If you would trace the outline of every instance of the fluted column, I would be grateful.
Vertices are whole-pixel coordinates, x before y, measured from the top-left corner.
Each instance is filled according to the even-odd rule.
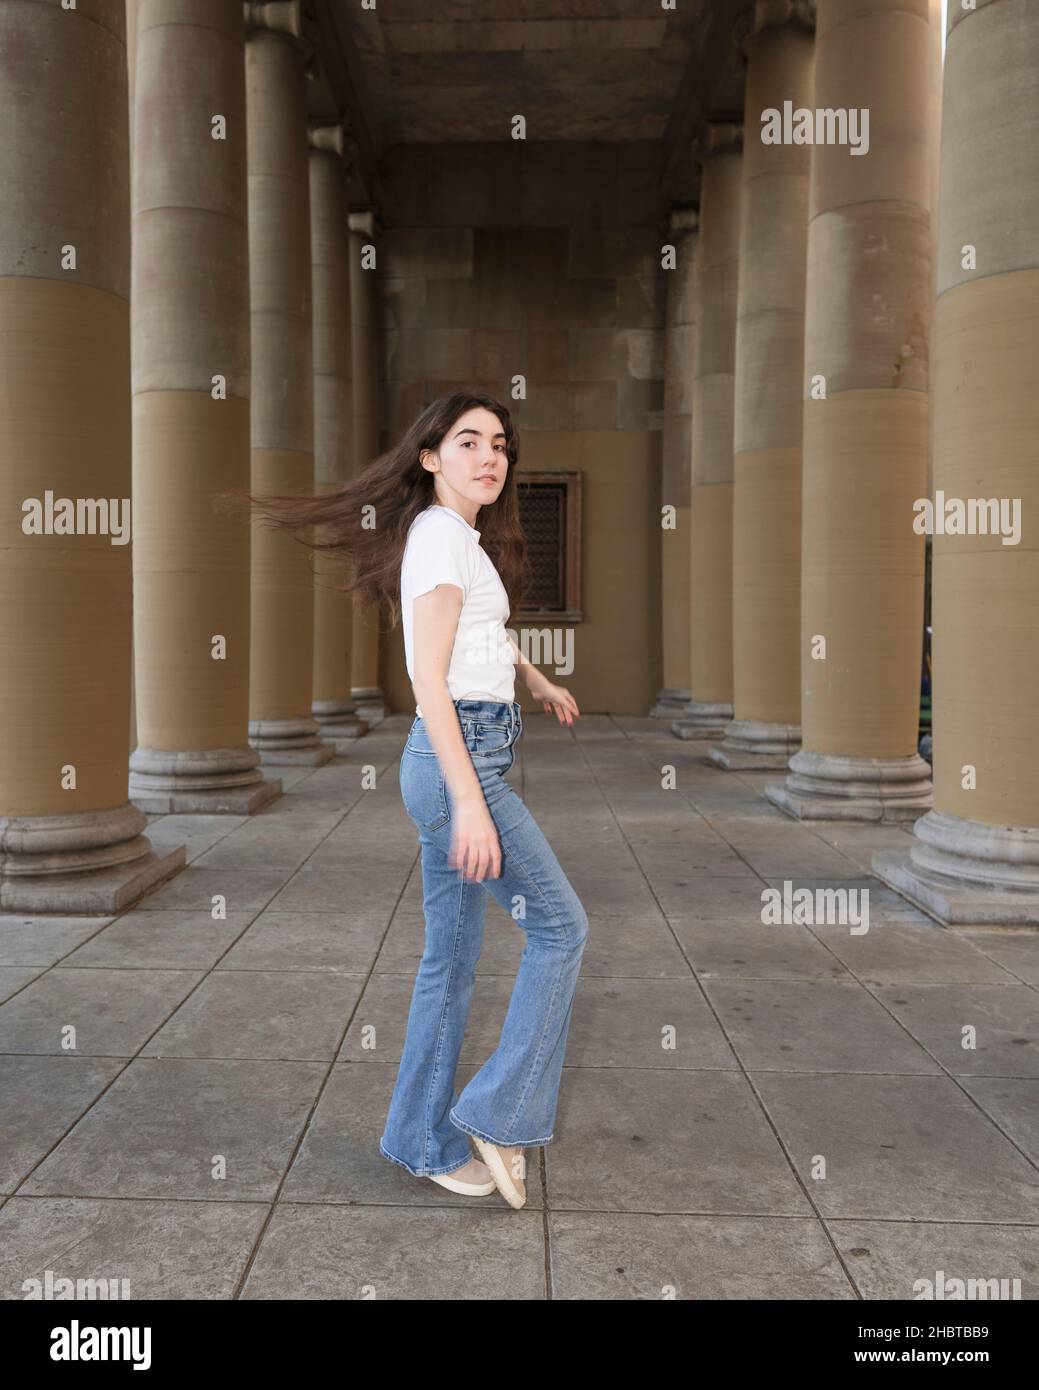
[[[690,700],[689,677],[689,510],[692,395],[695,340],[695,259],[699,213],[693,208],[674,208],[670,214],[668,232],[675,257],[674,269],[668,272],[662,454],[662,505],[669,510],[666,525],[662,514],[661,596],[663,684],[650,716],[672,719],[680,715]]]
[[[259,755],[248,743],[250,584],[250,530],[214,511],[214,499],[223,489],[248,488],[250,464],[250,380],[244,33],[241,0],[213,0],[202,14],[196,0],[138,0],[137,8],[136,129],[133,188],[132,340],[135,636],[138,742],[131,756],[130,793],[146,812],[253,813],[280,794],[281,782],[264,780]]]
[[[353,392],[353,430],[354,470],[360,471],[379,454],[378,409],[378,357],[375,268],[372,261],[376,248],[377,220],[374,210],[353,211],[349,216]],[[383,718],[387,712],[384,693],[379,684],[380,616],[376,609],[362,603],[359,597],[354,602],[352,657],[352,693],[359,716],[373,722]]]
[[[314,126],[310,132],[310,176],[314,362],[314,438],[316,491],[330,490],[344,483],[352,473],[352,393],[349,240],[346,165],[352,147],[341,124]],[[343,590],[343,568],[323,552],[315,551],[315,584],[314,697],[312,711],[326,739],[355,738],[366,732],[368,725],[358,717],[351,695],[352,597]]]
[[[10,0],[0,7],[0,591],[0,911],[54,913],[109,913],[121,910],[184,865],[184,846],[159,858],[145,834],[146,816],[127,796],[131,670],[130,249],[127,49],[124,0],[103,0],[72,10],[27,0]]]
[[[1039,681],[1039,393],[1035,381],[1039,352],[1039,85],[1036,81],[1039,11],[1031,0],[992,0],[970,12],[950,4],[944,77],[934,383],[934,476],[936,515],[953,519],[949,504],[992,499],[998,511],[966,534],[936,532],[933,542],[934,809],[917,821],[910,855],[875,855],[873,868],[880,877],[947,923],[1039,924],[1039,723],[1035,711]]]
[[[783,768],[800,744],[800,625],[802,380],[804,345],[804,301],[810,147],[806,144],[766,143],[762,113],[781,111],[787,99],[800,109],[811,104],[814,49],[814,2],[758,0],[752,29],[743,46],[748,59],[741,205],[740,258],[735,357],[733,552],[733,669],[734,715],[722,742],[710,751],[711,760],[728,769]]]
[[[308,149],[301,3],[286,2],[247,5],[246,80],[248,129],[249,237],[252,346],[252,492],[260,494],[311,494],[314,486],[311,288]],[[263,763],[320,765],[335,756],[334,746],[318,738],[319,725],[312,715],[314,643],[314,582],[310,548],[287,532],[256,524],[252,535],[252,604],[249,735]]]
[[[741,156],[741,127],[732,125],[711,125],[703,158],[696,278],[697,321],[691,438],[690,546],[690,702],[671,728],[682,739],[720,738],[732,716],[732,547],[734,363],[739,243]]]
[[[791,758],[788,779],[766,789],[771,800],[799,819],[911,820],[930,805],[929,769],[917,753],[923,631],[924,537],[912,531],[912,504],[926,489],[930,294],[928,0],[818,0],[814,105],[820,110],[868,111],[868,150],[861,125],[847,127],[848,141],[812,145],[805,339],[802,536],[802,750]]]

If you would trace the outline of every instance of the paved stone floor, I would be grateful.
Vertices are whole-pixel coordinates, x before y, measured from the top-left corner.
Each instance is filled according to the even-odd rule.
[[[287,793],[257,817],[168,815],[150,818],[156,848],[188,844],[188,864],[178,877],[117,918],[0,918],[0,1296],[18,1300],[27,1277],[129,1279],[132,1298],[905,1299],[920,1279],[1020,1279],[1023,1299],[1039,1293],[1039,933],[943,930],[867,875],[873,849],[906,841],[898,827],[811,828],[786,819],[761,793],[778,774],[728,774],[705,761],[706,744],[680,743],[657,721],[586,716],[571,735],[540,714],[530,715],[513,774],[590,911],[590,935],[577,994],[553,1144],[529,1153],[529,1205],[516,1213],[497,1195],[467,1199],[409,1175],[377,1153],[423,935],[416,838],[400,804],[396,767],[409,720],[393,716],[323,769],[279,769]],[[494,1047],[524,940],[518,926],[493,903],[458,1080],[462,1085]],[[870,888],[869,928],[761,924],[762,889],[794,886]],[[362,789],[363,767],[375,767],[376,788]]]

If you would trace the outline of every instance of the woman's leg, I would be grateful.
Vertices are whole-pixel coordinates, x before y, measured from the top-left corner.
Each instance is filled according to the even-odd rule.
[[[531,813],[491,759],[491,765],[477,768],[498,833],[502,856],[501,877],[486,880],[485,887],[513,916],[528,937],[497,1048],[463,1089],[448,1118],[461,1129],[502,1147],[528,1147],[552,1141],[559,1085],[579,969],[588,930],[587,914]]]
[[[414,986],[401,1062],[379,1149],[418,1177],[451,1172],[474,1157],[469,1140],[448,1119],[448,1112],[457,1098],[454,1080],[474,986],[475,967],[482,948],[487,898],[482,885],[464,881],[448,864],[445,851],[424,834],[421,839],[425,926],[425,947]]]
[[[468,882],[447,862],[452,836],[450,801],[439,764],[430,752],[405,751],[401,764],[401,789],[407,811],[420,830],[427,942],[415,984],[400,1068],[380,1148],[383,1154],[417,1175],[451,1172],[473,1157],[465,1133],[473,1133],[500,1147],[526,1147],[550,1142],[575,989],[588,928],[586,912],[531,813],[503,776],[513,762],[512,744],[485,756],[477,739],[466,739],[499,837],[502,856],[501,877],[480,884]],[[505,907],[528,936],[497,1049],[458,1096],[453,1081],[483,938],[487,890]],[[419,735],[415,747],[426,748],[429,742]]]

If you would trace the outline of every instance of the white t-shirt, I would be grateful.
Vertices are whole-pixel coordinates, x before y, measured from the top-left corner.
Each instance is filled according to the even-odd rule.
[[[401,569],[401,611],[408,676],[414,680],[413,600],[444,582],[460,587],[464,595],[447,680],[452,699],[477,698],[512,704],[515,690],[514,656],[504,628],[509,615],[509,598],[492,561],[480,544],[480,532],[470,526],[458,512],[436,503],[418,514],[409,531]]]

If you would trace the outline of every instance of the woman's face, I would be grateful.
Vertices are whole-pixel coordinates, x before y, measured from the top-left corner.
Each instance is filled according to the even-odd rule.
[[[436,456],[428,452],[422,460],[423,466],[435,474],[434,487],[438,501],[465,511],[494,503],[503,490],[509,467],[502,424],[497,415],[483,407],[475,407],[460,416],[445,434]],[[459,508],[460,501],[468,505]]]

